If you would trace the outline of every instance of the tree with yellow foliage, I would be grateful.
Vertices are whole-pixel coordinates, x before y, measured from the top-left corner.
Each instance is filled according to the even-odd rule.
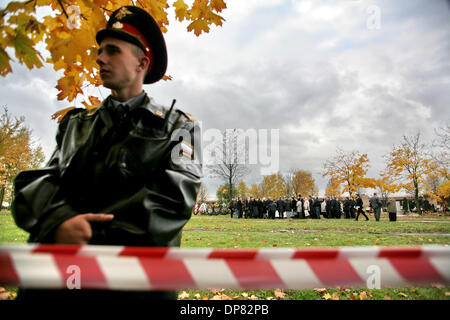
[[[57,98],[62,101],[67,98],[69,102],[74,100],[79,94],[83,94],[83,88],[87,83],[96,86],[101,85],[96,61],[97,47],[95,36],[97,31],[105,27],[108,15],[120,7],[131,4],[142,8],[151,14],[157,22],[163,32],[167,32],[169,24],[168,12],[171,7],[174,11],[176,18],[179,22],[188,21],[187,32],[193,32],[197,36],[203,33],[208,33],[211,25],[222,26],[224,18],[219,15],[226,7],[224,0],[194,0],[190,6],[183,0],[178,0],[169,5],[168,0],[34,0],[25,1],[11,1],[0,12],[0,75],[5,76],[12,72],[11,63],[12,59],[5,49],[9,48],[13,50],[18,63],[25,65],[28,69],[41,68],[46,63],[51,64],[56,71],[63,70],[64,74],[58,81],[56,87],[59,91]],[[38,44],[44,42],[51,57],[44,60],[43,53],[38,48]],[[48,8],[49,14],[38,20],[37,15],[37,10],[44,7]],[[100,102],[94,97],[88,97],[84,104],[88,108]],[[59,118],[69,110],[54,115]],[[162,79],[171,79],[168,75]]]
[[[318,189],[312,176],[311,172],[303,170],[295,170],[293,176],[292,183],[292,187],[295,195],[301,194],[304,196],[312,195],[315,196],[318,194]]]
[[[243,199],[247,197],[249,194],[249,189],[246,184],[245,181],[241,181],[238,183],[237,190],[237,196]]]
[[[334,184],[344,185],[344,192],[348,192],[350,196],[357,192],[359,188],[369,187],[373,186],[373,180],[365,177],[369,167],[369,160],[367,154],[361,154],[357,151],[353,151],[347,152],[339,148],[337,148],[335,156],[329,159],[324,163],[323,168],[324,169],[323,176],[327,176],[333,179]]]
[[[285,196],[285,189],[286,191],[285,181],[283,175],[280,173],[276,173],[278,174],[275,174],[264,176],[263,180],[261,184],[261,189],[265,191],[264,192],[263,197],[270,197],[273,199],[277,199],[281,197]]]
[[[335,178],[331,177],[328,182],[325,191],[325,196],[330,197],[340,197],[342,194],[342,192],[340,184]]]
[[[0,204],[2,204],[4,197],[7,185],[11,184],[16,175],[23,170],[27,170],[39,167],[44,160],[44,155],[40,145],[35,146],[31,136],[32,133],[30,129],[24,126],[24,117],[14,118],[9,114],[7,107],[3,107],[3,111],[0,117]]]
[[[437,190],[437,194],[440,198],[442,203],[443,203],[443,210],[444,212],[448,210],[448,208],[450,200],[450,181],[448,180],[447,180],[440,185]]]
[[[431,167],[431,160],[428,156],[427,150],[425,144],[421,143],[420,138],[420,131],[416,135],[408,137],[409,136],[403,136],[403,141],[399,146],[394,146],[391,152],[385,157],[387,162],[387,176],[393,181],[397,182],[400,187],[406,190],[410,190],[414,193],[415,201],[419,215],[422,214],[419,199],[419,195],[424,187],[425,178],[430,173]]]

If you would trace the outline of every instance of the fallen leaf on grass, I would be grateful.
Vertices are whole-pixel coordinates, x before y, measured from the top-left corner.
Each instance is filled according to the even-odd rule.
[[[337,293],[333,293],[332,296],[332,300],[340,300],[340,299]]]
[[[277,298],[284,299],[286,295],[286,294],[281,291],[281,289],[276,289],[274,292],[275,297]]]
[[[221,294],[222,291],[224,291],[224,289],[218,289],[212,288],[211,287],[210,292],[215,295],[217,294]]]
[[[331,299],[331,295],[328,293],[327,293],[321,297],[326,300],[327,300]]]
[[[361,301],[362,300],[363,300],[367,298],[367,294],[364,290],[363,292],[361,292],[359,296]]]
[[[241,294],[244,298],[248,298],[248,293],[245,293],[245,292]]]
[[[273,247],[277,247],[277,244],[273,244]]]
[[[257,296],[253,295],[247,298],[250,300],[259,300],[259,298]]]
[[[387,300],[392,300],[392,297],[388,296],[384,296],[384,299]]]
[[[325,292],[328,290],[325,288],[314,288],[314,291],[321,293]]]
[[[199,293],[198,293],[193,296],[197,299],[200,299],[201,297]]]
[[[450,292],[445,292],[445,296],[450,296]]]
[[[406,293],[401,292],[397,294],[399,295],[397,296],[405,297],[403,298],[408,298],[408,295],[404,294]]]
[[[212,296],[214,297],[209,300],[232,300],[232,298],[224,294],[222,294],[218,295]]]
[[[189,297],[190,295],[185,291],[184,291],[178,295],[178,299],[184,299]]]
[[[440,283],[432,283],[432,285],[431,283],[432,287],[439,289],[445,288],[444,287],[444,285]]]
[[[414,289],[413,287],[411,290],[412,293],[415,293],[416,291],[415,287]]]
[[[357,297],[355,293],[353,293],[350,295],[350,299],[353,300],[357,300]]]
[[[11,296],[12,295],[8,292],[4,292],[0,293],[0,300],[9,300],[9,299]]]
[[[201,299],[204,300],[209,300],[208,296],[205,296]]]

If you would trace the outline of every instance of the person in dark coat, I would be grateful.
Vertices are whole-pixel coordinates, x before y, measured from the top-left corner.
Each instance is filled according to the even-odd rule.
[[[327,219],[329,219],[333,218],[332,213],[332,201],[330,197],[326,197],[326,211]]]
[[[340,209],[338,207],[340,206],[337,199],[334,197],[332,197],[331,204],[331,213],[333,218],[336,219],[338,218],[338,211],[340,211]]]
[[[346,199],[344,201],[343,207],[345,219],[349,219],[350,217],[350,202],[349,197],[346,197]]]
[[[105,28],[97,32],[96,39],[99,46],[96,60],[103,86],[111,90],[111,94],[97,107],[89,110],[78,108],[68,111],[60,122],[56,136],[56,148],[46,167],[19,173],[14,182],[15,194],[12,212],[17,225],[29,232],[29,242],[53,244],[166,247],[180,245],[182,229],[190,219],[201,181],[201,163],[193,160],[201,158],[200,141],[201,137],[199,124],[193,117],[183,111],[158,105],[143,91],[143,85],[157,82],[164,76],[167,65],[166,45],[158,23],[143,9],[133,6],[125,6],[113,12]],[[70,302],[73,306],[86,302],[104,300],[113,303],[133,302],[140,300],[176,298],[175,292],[102,290],[81,290],[20,290],[17,299],[57,304],[61,301]]]
[[[241,198],[238,198],[237,205],[238,214],[238,218],[241,219],[243,216],[243,203]]]
[[[350,217],[353,219],[355,218],[355,209],[356,203],[353,197],[349,200]]]
[[[315,214],[316,218],[319,219],[320,219],[321,205],[321,203],[318,197],[317,196],[314,200],[313,205],[313,214]]]
[[[283,219],[283,215],[285,207],[283,199],[280,197],[277,201],[277,209],[279,213],[279,218]]]
[[[261,199],[259,197],[257,201],[258,213],[258,218],[262,219],[264,214],[264,205]]]
[[[366,219],[367,222],[369,220],[368,216],[364,213],[363,208],[363,202],[359,194],[357,194],[356,203],[357,214],[355,219],[357,222],[360,215],[361,213]]]
[[[248,197],[247,196],[244,202],[244,209],[245,219],[251,218],[250,217],[250,201]]]
[[[275,219],[275,213],[277,209],[277,204],[269,198],[269,202],[268,206],[269,210],[268,215],[269,219]]]

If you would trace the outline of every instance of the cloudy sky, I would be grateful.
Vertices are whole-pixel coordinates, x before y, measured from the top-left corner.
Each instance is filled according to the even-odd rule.
[[[177,98],[177,106],[202,121],[203,130],[214,129],[222,130],[236,128],[259,130],[279,129],[279,171],[284,172],[292,168],[311,171],[322,195],[327,183],[322,176],[322,164],[334,155],[337,147],[350,151],[354,150],[368,154],[371,164],[369,175],[376,178],[384,166],[383,156],[406,135],[414,135],[419,129],[425,143],[434,139],[434,129],[445,125],[450,119],[450,6],[447,0],[340,0],[228,0],[223,16],[226,20],[223,27],[212,27],[210,33],[198,37],[186,31],[187,24],[180,23],[171,16],[169,30],[165,35],[169,53],[168,73],[174,80],[145,86],[145,90],[160,103],[170,105],[172,99]],[[0,79],[0,105],[6,105],[13,115],[22,115],[49,157],[54,147],[54,136],[57,124],[49,118],[56,111],[73,104],[66,101],[57,101],[55,85],[59,76],[50,66],[31,71],[14,63],[12,74]],[[262,181],[260,171],[255,168],[245,179],[248,185]],[[220,181],[206,177],[204,181],[212,196]],[[88,92],[103,98],[109,94],[106,89],[93,89]]]

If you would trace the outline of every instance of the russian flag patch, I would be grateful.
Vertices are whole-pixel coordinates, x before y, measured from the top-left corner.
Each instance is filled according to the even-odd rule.
[[[193,149],[192,145],[183,140],[181,143],[181,148],[180,153],[184,156],[190,159],[192,159]]]

